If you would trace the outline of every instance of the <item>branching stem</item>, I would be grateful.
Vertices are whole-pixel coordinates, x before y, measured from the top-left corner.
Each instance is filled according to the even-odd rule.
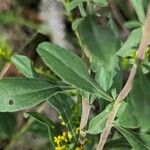
[[[124,100],[131,90],[132,88],[132,84],[137,71],[138,66],[139,66],[144,59],[145,51],[147,47],[150,36],[150,5],[149,3],[148,10],[146,20],[144,26],[141,41],[138,50],[137,49],[136,61],[132,68],[128,79],[125,85],[119,94],[113,106],[112,111],[111,111],[106,123],[106,125],[101,135],[100,140],[97,147],[97,150],[103,150],[103,148],[105,144],[110,132],[118,110],[120,106],[122,101]]]

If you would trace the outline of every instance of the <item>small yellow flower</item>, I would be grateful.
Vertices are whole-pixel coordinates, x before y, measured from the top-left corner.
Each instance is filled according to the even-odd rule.
[[[59,146],[61,142],[61,139],[59,135],[58,137],[54,137],[54,142]]]
[[[78,126],[76,129],[76,134],[78,134],[80,130],[80,128]]]
[[[61,121],[63,119],[61,115],[58,116],[58,117]]]
[[[72,137],[71,133],[68,131],[68,138],[71,142]]]
[[[74,150],[83,150],[82,147],[76,147],[76,149]]]
[[[64,131],[62,137],[61,135],[61,140],[67,142],[68,142],[67,137],[66,131],[65,133]]]
[[[61,125],[65,126],[66,125],[64,121],[63,122],[62,120]]]
[[[59,146],[55,147],[55,150],[67,150],[65,145],[61,146]]]

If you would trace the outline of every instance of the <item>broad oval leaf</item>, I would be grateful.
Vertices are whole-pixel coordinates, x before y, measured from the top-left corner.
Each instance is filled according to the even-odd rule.
[[[42,59],[49,68],[51,69],[60,77],[66,82],[77,87],[78,88],[91,93],[96,93],[103,96],[106,99],[110,101],[112,101],[112,98],[104,92],[104,90],[95,82],[91,79],[88,73],[88,70],[85,64],[80,57],[79,57],[72,52],[56,45],[46,42],[44,42],[38,46],[37,50]]]
[[[111,59],[114,55],[118,48],[119,43],[118,40],[115,35],[113,31],[108,27],[103,27],[97,24],[96,21],[93,16],[87,16],[89,17],[85,17],[83,21],[81,23],[79,27],[79,31],[81,38],[81,39],[86,46],[87,46],[87,50],[103,64],[103,66],[107,67],[111,67],[110,66],[112,60]]]
[[[32,63],[28,57],[26,56],[16,54],[12,56],[11,59],[11,60],[18,70],[28,78],[31,78],[38,77],[37,73],[35,71]]]
[[[1,94],[0,103],[0,112],[12,112],[32,107],[42,102],[50,97],[59,91],[60,91],[60,87],[59,89],[58,86],[52,83],[47,80],[43,79],[32,79],[14,78],[7,78],[5,79],[1,79],[0,82],[0,96]]]

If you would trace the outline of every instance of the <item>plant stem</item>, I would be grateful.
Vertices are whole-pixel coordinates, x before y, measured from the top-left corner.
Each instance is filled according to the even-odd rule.
[[[85,141],[86,133],[82,130],[86,127],[88,120],[90,111],[91,107],[90,108],[89,100],[84,98],[82,98],[82,112],[80,124],[80,132],[79,143],[82,145],[84,145]]]
[[[136,61],[132,68],[128,79],[124,87],[119,94],[113,106],[112,110],[109,115],[107,120],[106,125],[101,135],[99,143],[97,147],[97,150],[103,150],[103,148],[105,144],[110,132],[113,125],[114,120],[118,110],[121,104],[121,103],[129,93],[130,92],[132,88],[132,84],[137,71],[138,66],[139,66],[144,59],[145,53],[145,51],[147,47],[150,36],[150,5],[149,3],[148,10],[146,20],[144,26],[144,27],[140,44],[138,50],[137,49]]]

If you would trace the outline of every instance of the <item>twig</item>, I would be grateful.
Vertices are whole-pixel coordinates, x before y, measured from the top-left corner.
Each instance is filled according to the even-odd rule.
[[[138,50],[137,49],[136,61],[132,68],[128,79],[124,87],[119,94],[114,104],[111,112],[109,116],[105,127],[101,135],[99,143],[97,147],[97,150],[103,150],[103,148],[106,142],[107,138],[108,137],[110,132],[113,125],[114,120],[118,110],[121,104],[121,103],[129,93],[131,91],[132,87],[132,83],[136,74],[137,70],[137,68],[141,63],[144,59],[145,51],[147,47],[149,38],[150,36],[150,5],[149,3],[147,15],[144,27],[140,44]]]
[[[82,145],[84,145],[85,141],[86,133],[82,130],[86,127],[88,120],[90,111],[91,107],[90,108],[89,100],[84,98],[82,100],[82,112],[80,124],[80,132],[79,143]]]
[[[9,69],[11,68],[11,64],[9,63],[7,63],[3,68],[1,72],[0,73],[0,79],[1,79],[7,74]]]

